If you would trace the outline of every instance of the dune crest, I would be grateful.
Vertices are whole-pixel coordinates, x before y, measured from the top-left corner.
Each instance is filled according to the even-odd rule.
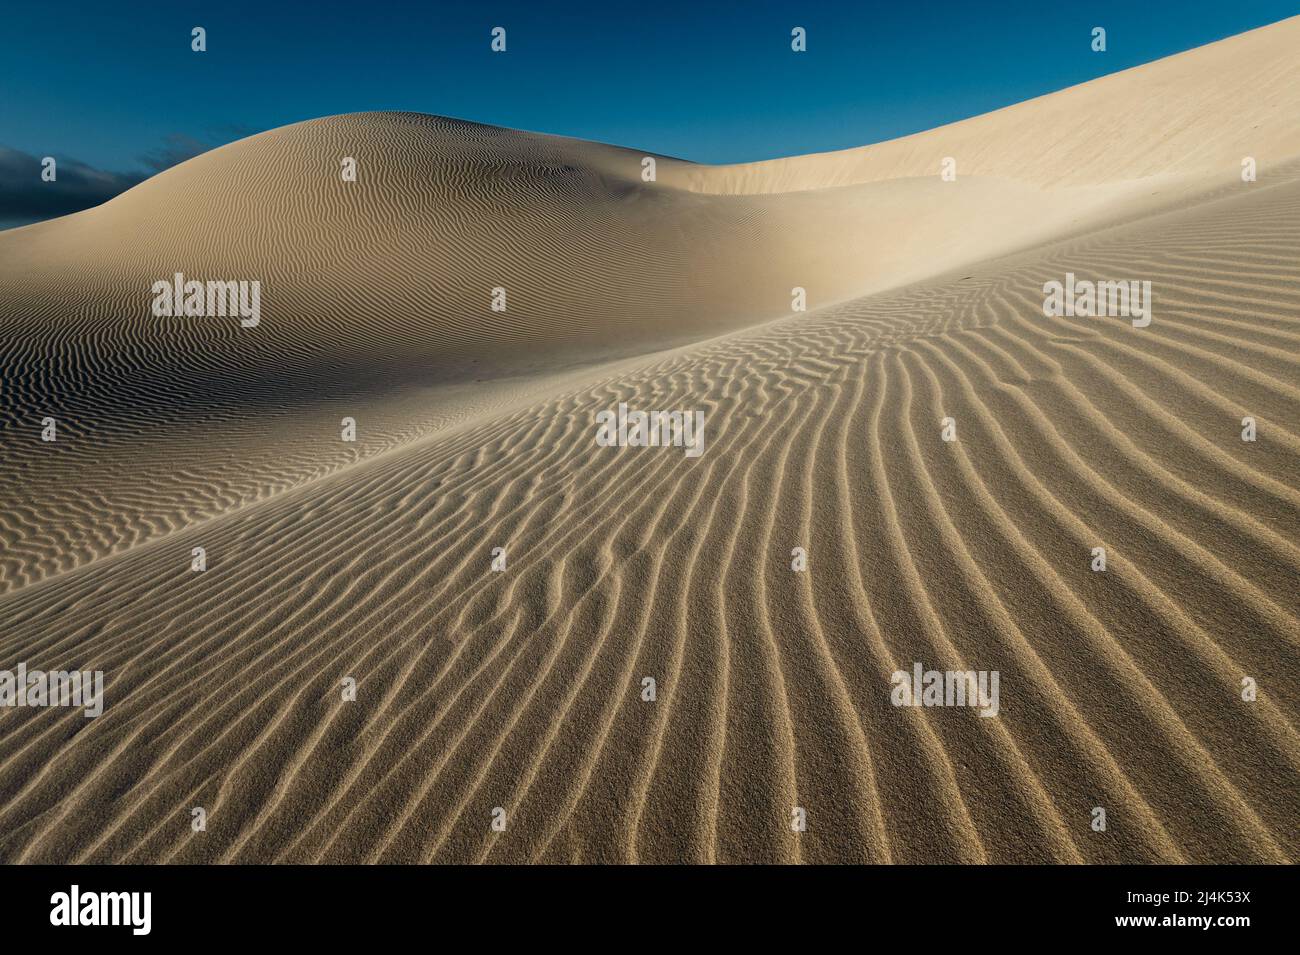
[[[1300,860],[1300,321],[1300,18],[948,127],[848,152],[713,169],[659,157],[655,183],[641,180],[641,152],[415,114],[363,113],[309,121],[242,140],[171,169],[97,209],[1,234],[0,665],[104,672],[103,715],[56,708],[0,708],[0,860],[7,862],[1295,862]],[[1044,312],[1044,286],[1068,278],[1149,282],[1153,320]],[[153,282],[259,281],[259,320],[152,312]],[[894,673],[980,674],[984,707],[891,703]],[[627,440],[627,409],[680,416],[682,442]],[[1259,182],[1241,181],[1240,157],[1259,159]],[[1132,137],[1113,135],[1116,115],[1137,119]],[[942,156],[957,157],[957,181],[938,177]],[[357,182],[338,176],[346,156],[357,159]]]

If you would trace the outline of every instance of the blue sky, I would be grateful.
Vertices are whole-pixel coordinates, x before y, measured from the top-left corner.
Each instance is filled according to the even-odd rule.
[[[613,143],[704,162],[734,162],[850,147],[904,135],[1007,105],[1300,13],[1300,0],[1176,0],[863,2],[606,2],[592,4],[464,2],[170,0],[8,4],[0,31],[0,147],[13,155],[50,155],[140,177],[202,149],[298,120],[357,110],[414,110]],[[190,29],[199,24],[208,31],[208,53],[190,52]],[[488,31],[499,25],[507,29],[508,51],[493,55]],[[1099,24],[1108,30],[1108,52],[1091,52],[1090,30]],[[791,27],[808,29],[808,52],[790,52]]]

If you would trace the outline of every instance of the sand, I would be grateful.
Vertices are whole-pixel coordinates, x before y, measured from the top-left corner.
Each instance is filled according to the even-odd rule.
[[[1297,862],[1300,853],[1300,89],[1300,17],[941,129],[862,149],[722,168],[657,157],[656,182],[641,180],[643,152],[417,114],[367,112],[304,122],[239,141],[168,170],[97,209],[0,234],[0,668],[103,670],[104,714],[70,708],[0,707],[0,860],[11,862]],[[174,274],[262,282],[261,321],[152,315],[149,286]],[[1044,284],[1067,276],[1152,282],[1153,320],[1043,316]],[[704,449],[598,447],[594,416],[623,402],[635,409],[705,411]],[[891,673],[923,668],[998,672],[999,711],[893,705]],[[340,157],[358,159],[357,182],[340,181]],[[356,419],[357,442],[340,440],[341,418]],[[1241,181],[1244,156],[1256,158],[1258,182]],[[806,289],[808,311],[791,312],[793,287]],[[57,419],[57,441],[41,441],[43,418]]]

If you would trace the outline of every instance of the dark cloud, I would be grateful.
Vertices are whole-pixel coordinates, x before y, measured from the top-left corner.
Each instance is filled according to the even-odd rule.
[[[138,161],[150,172],[112,172],[98,169],[70,158],[56,155],[58,177],[52,183],[42,180],[42,158],[0,145],[0,230],[73,213],[101,204],[157,173],[207,151],[212,146],[184,134],[175,133],[167,136],[161,146],[138,157]]]
[[[76,212],[102,203],[137,184],[148,176],[143,173],[116,173],[103,171],[65,157],[57,157],[57,179],[52,182],[43,181],[41,158],[0,145],[0,225],[10,226],[32,222]]]
[[[209,150],[211,146],[185,134],[173,133],[166,137],[163,145],[154,150],[139,157],[141,163],[155,172],[159,172],[185,161]]]

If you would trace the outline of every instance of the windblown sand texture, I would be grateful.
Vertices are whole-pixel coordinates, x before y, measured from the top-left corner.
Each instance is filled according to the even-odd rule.
[[[1298,18],[945,128],[857,150],[724,168],[658,158],[657,182],[641,181],[642,152],[414,114],[368,113],[314,120],[252,137],[191,160],[88,212],[0,234],[0,667],[103,669],[106,710],[0,708],[0,860],[8,862],[744,862],[1297,862],[1300,849],[1300,22]],[[1044,318],[1042,284],[1066,275],[1153,283],[1154,323],[1140,330],[1122,318]],[[153,317],[149,286],[174,274],[262,281],[262,320]],[[596,447],[594,414],[617,406],[706,411],[705,451]],[[890,705],[890,673],[925,667],[1000,671],[1000,713]],[[358,182],[340,181],[340,157],[358,158]],[[808,289],[809,312],[791,313],[791,287]],[[340,441],[341,417],[357,419],[357,443]],[[493,286],[509,290],[506,312],[489,309]],[[207,572],[189,570],[194,546],[208,551]],[[791,571],[792,548],[807,548],[808,571]],[[1258,182],[1241,181],[1244,156],[1257,159]],[[40,440],[45,416],[58,419],[58,441]],[[1089,568],[1095,546],[1108,549],[1107,572]],[[1258,441],[1241,440],[1242,417],[1257,419]],[[191,808],[206,808],[207,831],[191,831]],[[807,831],[791,831],[792,808],[807,810]],[[946,156],[957,160],[955,183],[937,175]]]

